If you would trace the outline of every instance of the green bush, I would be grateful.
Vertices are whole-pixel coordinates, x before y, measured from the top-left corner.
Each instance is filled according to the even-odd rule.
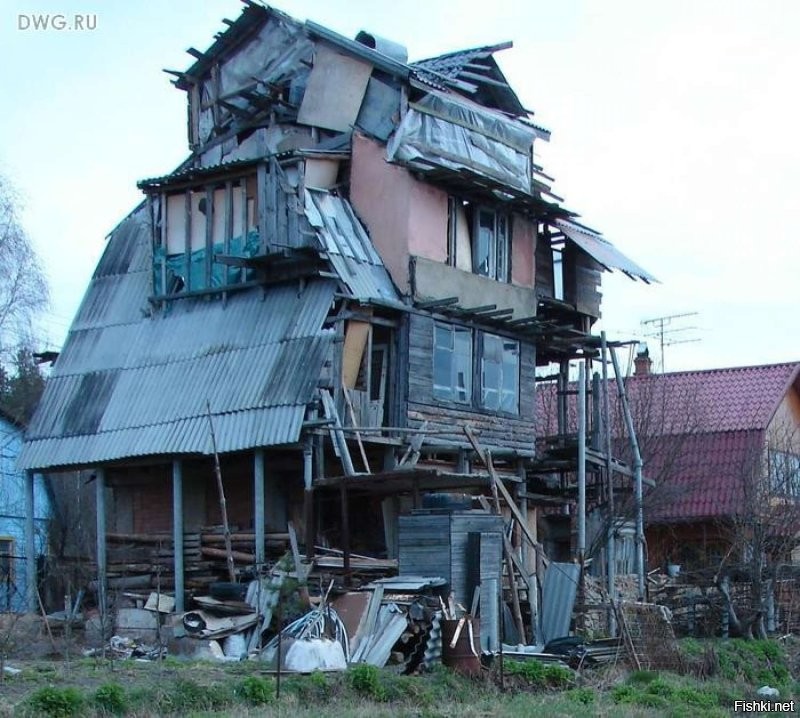
[[[675,700],[696,708],[713,708],[719,706],[719,696],[711,690],[707,690],[693,687],[683,687],[675,690]]]
[[[630,673],[626,681],[632,685],[645,685],[650,683],[659,678],[659,673],[656,671],[640,670],[635,670]]]
[[[128,710],[128,703],[126,694],[124,688],[120,685],[116,683],[108,683],[99,687],[94,694],[94,703],[100,713],[111,715],[124,715]]]
[[[536,660],[527,661],[506,661],[504,667],[505,673],[510,676],[518,676],[533,687],[538,689],[555,688],[563,688],[571,684],[573,680],[573,674],[569,669],[559,665],[542,663]]]
[[[59,688],[49,686],[40,689],[33,693],[28,700],[28,706],[35,715],[49,716],[55,718],[65,718],[81,714],[84,704],[84,699],[79,690],[73,687]]]
[[[209,711],[218,710],[230,705],[235,701],[235,696],[228,686],[221,684],[206,686],[187,679],[180,679],[168,690],[160,693],[157,699],[157,706],[159,713],[183,713],[195,711]]]
[[[248,676],[240,684],[239,691],[248,703],[255,706],[268,704],[273,700],[274,692],[273,686],[271,682],[263,678],[256,676]]]
[[[351,687],[358,693],[377,701],[383,701],[387,698],[386,690],[382,683],[379,670],[374,666],[366,664],[359,664],[352,667],[349,672],[349,678]]]
[[[566,695],[571,701],[585,705],[590,705],[594,703],[595,699],[595,692],[591,688],[583,687],[575,688],[567,692]]]
[[[631,704],[636,703],[641,694],[640,690],[633,686],[628,684],[618,684],[611,689],[611,696],[615,703]]]

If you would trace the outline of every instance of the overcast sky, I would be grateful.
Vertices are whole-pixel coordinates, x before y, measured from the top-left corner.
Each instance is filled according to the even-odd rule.
[[[667,347],[667,370],[729,366],[800,359],[795,337],[800,160],[797,72],[800,67],[800,4],[793,0],[762,2],[692,0],[672,2],[547,0],[473,2],[356,0],[285,0],[277,7],[300,19],[313,19],[351,38],[362,28],[407,45],[412,60],[471,46],[514,40],[514,47],[496,56],[522,101],[553,134],[549,145],[540,144],[541,158],[565,204],[663,282],[651,287],[617,274],[604,274],[604,325],[612,338],[641,337],[643,319],[694,312],[700,315],[674,320],[667,329],[695,327],[666,336],[701,340]],[[208,48],[224,17],[235,19],[243,6],[236,0],[181,0],[140,2],[83,0],[9,1],[0,8],[0,86],[2,90],[0,170],[12,179],[25,199],[24,223],[43,260],[52,288],[52,312],[42,321],[47,343],[56,349],[62,342],[110,230],[141,199],[135,181],[171,171],[187,155],[185,94],[173,87],[161,68],[186,69],[192,62],[187,47]],[[80,31],[24,29],[33,13],[96,15],[96,29]],[[658,339],[650,339],[651,353],[658,360]]]

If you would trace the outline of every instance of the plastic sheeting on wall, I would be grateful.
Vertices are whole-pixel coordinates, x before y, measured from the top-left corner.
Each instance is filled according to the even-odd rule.
[[[436,168],[450,169],[457,172],[468,171],[494,180],[502,184],[526,193],[531,193],[531,149],[536,133],[533,129],[498,115],[436,93],[429,93],[420,102],[412,105],[387,146],[387,160],[410,165],[423,172]]]

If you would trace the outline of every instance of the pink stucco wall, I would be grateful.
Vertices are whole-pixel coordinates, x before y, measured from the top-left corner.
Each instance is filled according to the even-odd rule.
[[[442,263],[447,261],[447,191],[417,180],[404,168],[386,163],[384,145],[356,133],[353,138],[351,171],[350,198],[356,212],[366,227],[375,246],[397,286],[404,293],[409,293],[409,256],[414,255]],[[535,225],[522,215],[514,215],[512,229],[512,284],[533,288],[534,282]]]
[[[411,178],[411,185],[409,223],[409,247],[411,254],[444,263],[447,259],[448,196],[446,191]]]
[[[515,214],[513,218],[512,229],[512,284],[534,288],[535,264],[536,229],[533,222],[525,217]]]
[[[357,214],[365,224],[372,240],[398,287],[405,293],[409,290],[408,264],[410,254],[445,263],[447,257],[447,191],[414,179],[406,169],[385,162],[385,146],[356,133],[353,139],[350,197]]]
[[[357,214],[365,225],[374,244],[392,278],[402,293],[409,293],[409,205],[412,179],[404,168],[388,164],[384,158],[384,146],[356,133],[353,137],[351,170],[350,199]]]

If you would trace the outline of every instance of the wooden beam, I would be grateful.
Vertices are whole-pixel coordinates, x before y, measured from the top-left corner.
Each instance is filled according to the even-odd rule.
[[[173,542],[173,554],[175,589],[175,612],[181,614],[184,610],[184,548],[183,543],[184,525],[183,502],[183,476],[182,463],[180,459],[176,459],[172,463]]]
[[[34,494],[35,475],[32,471],[28,470],[25,475],[25,537],[27,609],[31,613],[35,613],[37,609],[37,598],[38,594],[35,540],[35,517]]]
[[[254,453],[254,520],[255,542],[255,561],[257,566],[259,570],[265,561],[265,493],[264,489],[265,479],[265,455],[263,449],[256,449]]]
[[[489,471],[491,477],[492,483],[503,497],[510,509],[512,514],[519,524],[523,534],[533,547],[544,556],[544,554],[542,546],[531,533],[522,515],[504,484],[502,480],[497,475],[491,461],[491,457],[486,455],[481,447],[470,426],[466,425],[464,429],[466,435],[476,452],[483,462]]]

